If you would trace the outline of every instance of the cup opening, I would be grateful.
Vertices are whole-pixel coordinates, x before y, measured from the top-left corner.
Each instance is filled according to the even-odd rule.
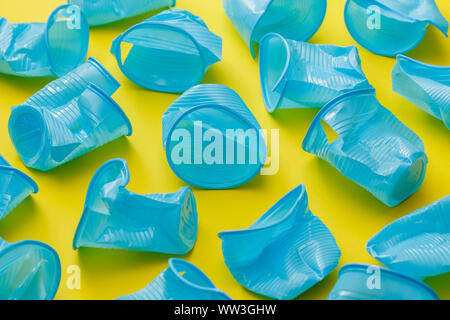
[[[39,155],[45,144],[46,131],[44,121],[40,112],[33,107],[25,106],[20,106],[13,109],[8,126],[11,138],[20,156],[25,160],[33,159]]]
[[[120,42],[120,54],[121,60],[119,63],[123,72],[133,81],[140,85],[149,89],[167,92],[181,92],[197,84],[201,81],[206,70],[202,56],[197,44],[189,34],[177,28],[166,25],[153,23],[144,23],[129,30],[123,37]]]
[[[379,7],[380,13],[371,12],[366,5],[360,3],[360,1],[351,0],[346,2],[345,11],[345,22],[348,30],[352,37],[362,46],[373,53],[385,56],[393,56],[408,52],[418,45],[422,40],[426,32],[426,22],[418,21],[407,18],[383,7]],[[379,19],[373,15],[379,15]]]
[[[179,259],[171,259],[169,262],[172,272],[182,281],[186,283],[191,286],[193,286],[199,289],[207,290],[216,289],[214,285],[208,277],[199,269],[195,266],[183,260]]]
[[[293,212],[302,211],[306,211],[308,207],[308,199],[306,194],[305,185],[300,185],[294,189],[289,192],[284,196],[275,204],[260,218],[251,226],[247,229],[263,228],[275,225],[283,221],[289,217]]]
[[[36,241],[27,240],[10,245],[0,255],[0,265],[7,268],[2,268],[0,272],[0,283],[2,283],[2,290],[0,290],[0,299],[27,300],[38,300],[53,299],[59,284],[60,278],[60,261],[55,251],[46,245],[35,242]],[[11,277],[10,271],[15,269],[20,270],[15,277]],[[16,290],[17,282],[21,282],[21,290]]]

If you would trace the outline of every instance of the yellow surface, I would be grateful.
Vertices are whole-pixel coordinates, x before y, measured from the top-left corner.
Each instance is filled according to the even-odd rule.
[[[330,165],[301,150],[301,142],[317,110],[282,110],[271,115],[265,111],[259,84],[258,65],[224,13],[220,0],[178,0],[177,8],[187,9],[203,18],[212,31],[223,37],[223,61],[213,66],[206,75],[203,83],[218,83],[232,87],[239,93],[265,129],[280,129],[280,170],[276,176],[259,176],[245,185],[232,190],[212,191],[194,189],[199,211],[199,230],[197,243],[191,253],[183,257],[201,268],[217,286],[236,299],[263,298],[246,290],[235,281],[224,264],[218,232],[223,230],[244,228],[250,225],[284,194],[302,182],[306,185],[312,212],[321,218],[333,233],[342,251],[341,265],[354,262],[377,263],[365,250],[366,241],[387,224],[450,193],[449,149],[450,133],[441,122],[414,106],[391,90],[391,73],[395,59],[374,55],[358,45],[364,70],[370,82],[377,90],[377,98],[424,141],[429,161],[428,170],[424,183],[417,193],[396,208],[388,208],[363,189],[342,175]],[[88,184],[95,171],[106,161],[112,158],[121,157],[127,159],[131,173],[130,189],[138,193],[171,192],[186,184],[175,176],[167,163],[161,140],[161,116],[178,95],[159,93],[146,90],[129,81],[120,71],[113,57],[109,52],[111,42],[115,37],[151,14],[91,29],[89,55],[98,59],[123,85],[114,96],[131,120],[134,131],[130,138],[122,138],[47,173],[30,170],[23,165],[8,136],[7,124],[11,106],[20,104],[47,83],[49,79],[29,79],[0,75],[0,152],[13,165],[31,176],[39,184],[40,192],[26,200],[0,223],[0,236],[10,242],[26,239],[36,239],[48,243],[58,251],[62,262],[62,278],[56,299],[112,299],[135,291],[145,286],[166,267],[169,255],[86,248],[76,252],[72,250],[72,238],[80,217]],[[13,22],[45,21],[50,12],[64,0],[0,0],[0,14]],[[340,45],[357,45],[346,30],[343,17],[344,0],[329,0],[325,22],[310,42]],[[440,65],[450,65],[450,41],[431,26],[424,40],[409,56],[425,62]],[[337,279],[337,268],[330,276],[299,297],[302,299],[325,299]],[[450,299],[450,274],[426,280],[435,289],[442,299]],[[71,265],[79,265],[81,269],[81,290],[67,289],[67,268]],[[445,17],[450,21],[450,1],[436,0]]]

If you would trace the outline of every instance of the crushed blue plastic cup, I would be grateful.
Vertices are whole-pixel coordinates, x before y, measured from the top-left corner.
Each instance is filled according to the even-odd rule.
[[[9,23],[7,19],[0,17],[0,73],[28,77],[58,77],[64,75],[84,62],[87,53],[89,41],[89,27],[86,18],[81,12],[79,7],[72,5],[62,5],[55,9],[48,19],[47,23]]]
[[[426,112],[443,121],[447,128],[450,129],[450,66],[438,66],[424,63],[402,55],[398,55],[392,74],[392,84],[393,90]]]
[[[261,41],[259,63],[261,84],[265,105],[268,111],[272,112],[278,109],[291,108],[320,108],[338,96],[357,89],[372,88],[362,70],[361,63],[356,46],[342,47],[332,45],[312,44],[286,39],[279,34],[269,33]]]
[[[412,0],[408,1],[378,0],[347,0],[344,13],[345,21],[348,30],[355,41],[368,50],[376,54],[386,56],[393,56],[411,51],[420,43],[425,35],[428,25],[432,25],[443,33],[447,38],[449,23],[442,15],[434,0]]]
[[[191,88],[182,95],[167,109],[162,118],[163,143],[169,165],[177,176],[184,181],[199,188],[212,189],[226,189],[235,187],[243,184],[254,178],[261,170],[265,163],[267,155],[267,147],[264,135],[258,122],[238,94],[230,88],[222,85],[214,84],[203,84]],[[247,138],[244,133],[248,133]]]
[[[231,298],[224,292],[216,287],[208,277],[198,268],[194,265],[182,259],[171,258],[169,261],[169,267],[161,273],[151,282],[144,288],[134,293],[117,298],[117,300],[231,300]]]
[[[223,0],[223,7],[228,17],[244,41],[250,49],[252,57],[256,58],[255,47],[265,35],[270,32],[278,33],[284,37],[299,41],[306,41],[312,37],[320,27],[325,17],[327,6],[327,0],[301,0],[297,1],[287,0]]]
[[[12,167],[0,154],[0,220],[3,218],[32,193],[38,193],[38,185],[30,177],[19,170]]]
[[[222,241],[222,249],[226,265],[234,277],[241,285],[254,292],[274,299],[293,299],[323,279],[338,266],[341,253],[333,236],[330,231],[320,219],[312,214],[308,206],[308,199],[305,187],[303,184],[292,190],[281,199],[250,227],[246,229],[222,232],[218,234]]]
[[[120,85],[99,62],[90,57],[85,63],[62,77],[51,82],[21,105],[12,108],[8,126],[10,136],[16,149],[26,166],[43,171],[47,171],[76,158],[106,143],[125,135],[131,135],[132,129],[130,122],[122,110],[110,96],[118,89]]]
[[[185,254],[191,250],[195,244],[197,233],[197,213],[196,202],[192,190],[188,187],[183,187],[175,193],[163,194],[137,194],[126,189],[130,176],[126,161],[122,159],[113,159],[102,165],[95,174],[91,181],[87,194],[83,213],[76,231],[73,242],[73,248],[86,247],[156,252],[172,254]]]
[[[388,110],[380,104],[376,98],[374,89],[363,89],[344,94],[327,104],[316,116],[312,123],[302,144],[304,150],[315,155],[328,162],[346,176],[364,188],[385,204],[391,207],[398,205],[417,191],[424,180],[428,159],[425,153],[423,141],[411,130],[402,123]],[[326,132],[323,125],[334,133]],[[329,139],[334,135],[339,136],[334,140]]]
[[[13,243],[8,243],[0,237],[0,300],[52,300],[56,293],[60,282],[61,274],[61,266],[59,257],[56,251],[45,243],[33,240],[26,240]]]
[[[412,277],[421,279],[450,272],[450,196],[447,196],[431,204],[397,220],[385,227],[367,242],[366,248],[371,255],[389,268],[398,272]]]
[[[103,25],[127,18],[132,17],[152,11],[167,7],[175,6],[176,0],[97,0],[93,1],[87,0],[68,0],[68,3],[79,6],[87,18],[89,25],[94,26]]]
[[[397,272],[388,269],[373,265],[363,264],[346,264],[339,271],[338,280],[327,299],[330,300],[439,300],[439,298],[432,288],[420,281]]]
[[[132,81],[141,86],[151,90],[174,93],[182,92],[200,83],[210,66],[222,60],[222,39],[210,31],[202,19],[185,10],[175,9],[169,9],[130,28],[115,39],[112,44],[111,52],[116,58],[118,64],[123,73]]]

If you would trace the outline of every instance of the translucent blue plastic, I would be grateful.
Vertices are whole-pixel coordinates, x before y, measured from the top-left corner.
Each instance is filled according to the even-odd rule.
[[[38,193],[38,185],[28,176],[21,171],[12,167],[0,154],[0,220],[6,216],[10,212],[19,204],[32,193]]]
[[[321,109],[312,123],[303,142],[303,149],[327,161],[347,177],[356,182],[388,206],[396,206],[416,192],[422,183],[425,175],[428,161],[422,141],[416,134],[403,124],[388,110],[381,105],[376,98],[374,89],[364,89],[345,94],[337,98]],[[339,136],[334,140],[330,139],[335,135]]]
[[[392,82],[393,90],[401,95],[426,112],[443,121],[446,127],[450,129],[450,66],[437,66],[424,63],[405,56],[399,55],[392,73]]]
[[[369,240],[366,247],[369,253],[389,268],[401,273],[416,278],[424,278],[450,272],[450,195],[395,221],[384,228]]]
[[[31,240],[26,240],[13,243],[8,243],[0,237],[0,300],[50,300],[54,298],[58,288],[61,276],[61,267],[59,257],[55,250],[42,242]]]
[[[372,88],[362,70],[359,56],[356,46],[340,47],[332,45],[311,44],[287,39],[278,34],[270,33],[261,40],[259,64],[261,85],[265,104],[268,111],[272,112],[280,108],[320,108],[341,94],[357,89]]]
[[[57,77],[65,74],[83,63],[87,54],[89,39],[89,26],[85,17],[77,6],[63,5],[54,10],[48,19],[47,23],[9,23],[7,19],[0,17],[0,73],[31,77]]]
[[[158,252],[174,254],[184,254],[190,251],[194,246],[197,234],[197,213],[196,202],[192,190],[188,187],[181,188],[178,192],[167,194],[137,194],[126,189],[129,179],[129,171],[126,161],[122,159],[113,159],[101,166],[92,179],[87,194],[83,213],[74,237],[73,248],[88,247]]]
[[[176,0],[94,0],[96,1],[88,0],[68,0],[68,3],[78,5],[86,16],[90,26],[102,25],[121,20],[126,18],[136,16],[151,11],[171,6],[175,6]]]
[[[47,85],[19,106],[13,107],[8,126],[10,135],[15,147],[26,166],[45,171],[54,168],[119,137],[131,134],[132,130],[130,122],[122,110],[110,97],[117,90],[120,85],[95,59],[89,57],[88,61],[71,72]]]
[[[253,58],[256,58],[255,45],[258,44],[265,34],[272,32],[280,34],[284,37],[300,41],[305,41],[312,37],[320,27],[324,19],[327,6],[327,0],[298,0],[294,1],[290,0],[223,0],[223,5],[225,12],[240,35],[250,49]]]
[[[260,125],[237,93],[230,88],[215,84],[196,85],[182,95],[167,109],[162,118],[163,144],[165,149],[168,162],[175,174],[183,180],[190,184],[201,188],[212,189],[221,189],[232,188],[243,184],[254,178],[261,170],[265,163],[267,155],[267,148],[264,135],[261,131]]]
[[[337,267],[341,253],[332,234],[319,218],[313,215],[308,206],[308,199],[304,184],[300,185],[287,194],[273,206],[249,228],[240,230],[222,232],[218,235],[222,240],[222,249],[226,265],[236,280],[248,289],[262,295],[277,299],[292,299],[304,292],[321,280]]]
[[[362,46],[376,54],[387,56],[394,56],[398,54],[405,53],[415,48],[422,40],[426,32],[427,26],[430,24],[436,27],[446,36],[448,31],[449,24],[440,12],[434,0],[347,0],[344,16],[347,28],[353,38]]]
[[[217,289],[211,281],[202,271],[192,264],[184,260],[173,258],[169,260],[169,267],[166,269],[144,288],[134,293],[117,298],[117,300],[232,300],[229,296],[221,290]]]
[[[185,10],[175,9],[169,9],[132,27],[115,39],[111,48],[111,52],[116,58],[118,64],[123,73],[132,81],[148,89],[159,91],[176,93],[185,91],[191,87],[200,83],[209,67],[222,59],[222,39],[210,31],[202,19]]]
[[[328,297],[328,300],[439,300],[437,294],[428,286],[424,283],[415,279],[393,271],[373,265],[361,264],[348,264],[339,269],[338,280]]]

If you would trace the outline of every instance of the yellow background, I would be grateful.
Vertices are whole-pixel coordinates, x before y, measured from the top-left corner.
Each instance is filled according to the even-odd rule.
[[[178,0],[177,8],[186,9],[203,18],[211,30],[223,38],[223,61],[215,65],[206,73],[203,83],[218,83],[229,86],[238,92],[265,129],[280,129],[280,170],[275,176],[259,176],[247,184],[233,190],[213,191],[194,189],[199,211],[198,239],[193,251],[182,258],[189,260],[203,270],[217,286],[236,299],[263,298],[246,290],[235,281],[224,264],[218,232],[223,230],[245,228],[252,223],[283,195],[300,183],[306,184],[312,212],[321,218],[332,231],[342,251],[341,265],[354,262],[377,263],[365,250],[366,241],[387,224],[450,193],[449,149],[450,133],[442,122],[425,113],[391,90],[391,73],[395,60],[375,55],[356,44],[346,29],[343,18],[344,0],[329,0],[325,21],[310,42],[358,46],[364,71],[372,85],[377,89],[377,98],[424,141],[429,161],[428,170],[424,183],[417,193],[396,208],[389,208],[328,164],[301,149],[301,142],[317,110],[313,109],[279,111],[272,115],[266,112],[260,91],[258,65],[224,13],[220,0]],[[62,279],[56,299],[111,299],[141,289],[167,266],[168,255],[111,250],[83,248],[78,251],[72,251],[72,238],[82,212],[87,187],[95,171],[107,160],[118,157],[126,159],[130,167],[131,179],[129,189],[139,193],[173,192],[185,184],[169,169],[161,141],[161,116],[178,95],[153,92],[140,87],[129,81],[120,71],[113,56],[109,52],[112,40],[131,26],[152,15],[146,15],[91,29],[89,55],[99,60],[123,85],[113,96],[131,120],[134,131],[131,137],[117,140],[47,173],[28,169],[23,165],[8,136],[7,124],[11,106],[19,105],[52,79],[34,79],[0,75],[0,153],[13,165],[31,176],[39,185],[40,191],[26,200],[0,222],[0,236],[10,242],[26,239],[35,239],[48,243],[58,251],[62,264]],[[43,22],[57,5],[63,4],[64,0],[0,0],[0,16],[6,17],[12,22]],[[450,41],[434,28],[430,26],[426,37],[408,56],[436,65],[450,65]],[[337,269],[324,280],[299,297],[301,299],[325,299],[337,279]],[[450,299],[450,273],[425,281],[435,289],[442,299]],[[81,269],[81,290],[69,290],[66,285],[69,265],[79,265]],[[450,0],[436,0],[443,14],[450,21]]]

